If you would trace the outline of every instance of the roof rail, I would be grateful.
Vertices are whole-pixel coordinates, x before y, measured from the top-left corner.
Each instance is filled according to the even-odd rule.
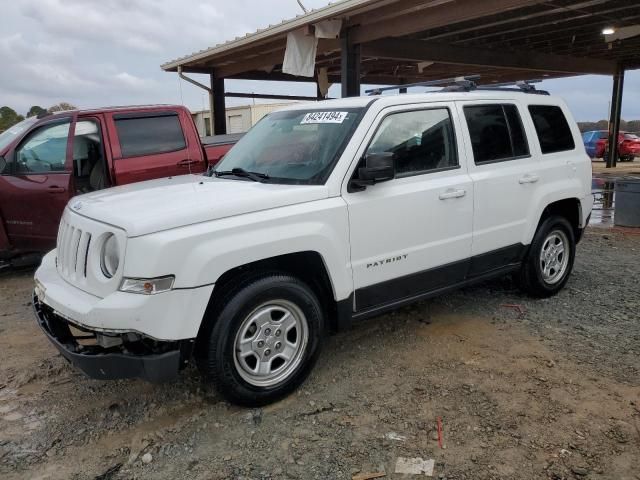
[[[444,87],[439,91],[446,92],[454,92],[478,90],[519,92],[544,95],[549,95],[549,92],[542,90],[537,90],[533,84],[542,82],[542,79],[522,80],[491,84],[480,86],[475,82],[480,79],[480,75],[469,75],[443,79],[392,86],[382,87],[366,90],[365,93],[369,95],[379,95],[385,91],[405,89],[411,87]]]
[[[542,82],[542,79],[534,79],[530,80],[522,80],[485,85],[477,88],[483,90],[508,91],[520,91],[526,93],[545,95],[549,95],[549,92],[544,90],[537,90],[533,84]]]
[[[366,90],[365,93],[369,95],[379,95],[384,91],[404,89],[411,87],[417,87],[421,86],[426,87],[435,87],[440,86],[467,91],[475,89],[476,85],[475,81],[479,79],[481,75],[469,75],[429,81],[407,84],[384,87],[377,88]]]

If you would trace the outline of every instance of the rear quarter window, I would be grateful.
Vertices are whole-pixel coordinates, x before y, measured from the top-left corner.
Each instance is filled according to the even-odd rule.
[[[475,164],[480,164],[512,160],[529,156],[529,148],[520,116],[517,107],[513,104],[481,104],[464,106],[464,112],[472,145]]]
[[[115,124],[120,142],[121,152],[123,158],[165,153],[186,149],[186,144],[179,118],[177,114],[164,114],[156,116],[147,115],[138,117],[120,116],[115,116]]]
[[[557,106],[543,105],[530,105],[528,108],[531,115],[543,154],[554,153],[564,151],[575,150],[575,144],[571,130],[564,114],[561,108]]]

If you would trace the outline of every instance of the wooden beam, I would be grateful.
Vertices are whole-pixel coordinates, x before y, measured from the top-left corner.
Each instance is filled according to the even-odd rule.
[[[360,45],[356,45],[351,42],[351,33],[349,29],[344,29],[341,40],[341,93],[342,97],[355,97],[360,96],[361,92],[361,56]]]
[[[620,126],[622,103],[625,70],[620,64],[614,75],[609,126],[608,145],[608,156],[606,164],[606,168],[616,167],[618,154],[618,140]]]
[[[565,18],[556,18],[546,21],[537,22],[508,29],[482,33],[462,38],[451,43],[474,42],[478,42],[482,40],[487,44],[496,43],[504,40],[526,42],[530,42],[533,37],[540,36],[545,40],[547,35],[550,35],[556,32],[563,32],[570,37],[572,33],[592,32],[600,36],[600,28],[603,23],[601,16],[617,13],[622,10],[626,13],[631,7],[621,7],[600,12],[596,15],[592,14],[587,14],[575,15]],[[618,24],[631,20],[637,15],[631,17],[627,16],[622,17],[616,16]],[[497,41],[486,40],[484,39],[498,37]],[[429,37],[430,41],[440,36],[434,37]],[[586,19],[593,19],[587,23]],[[605,42],[601,36],[600,41]],[[553,42],[554,38],[548,38]]]
[[[216,135],[227,134],[226,123],[226,113],[225,90],[225,83],[224,78],[217,78],[212,75],[213,107],[214,129],[213,134]]]
[[[445,3],[429,9],[429,15],[424,15],[412,13],[359,26],[355,26],[352,35],[352,42],[357,43],[363,43],[387,37],[403,36],[451,24],[459,23],[484,17],[503,13],[507,11],[542,3],[546,0],[458,0],[455,6]],[[375,18],[375,12],[371,12],[371,17]]]
[[[446,64],[493,67],[498,68],[547,72],[555,72],[571,74],[602,74],[609,75],[615,72],[616,66],[615,62],[590,58],[580,58],[540,53],[532,51],[509,51],[484,49],[404,39],[385,39],[362,45],[362,57],[370,57],[408,61],[430,61]]]
[[[284,57],[284,50],[279,50],[263,55],[259,55],[249,59],[242,59],[233,64],[216,68],[216,75],[225,78],[242,73],[252,71],[265,69],[265,71],[277,65],[282,64]]]
[[[429,35],[429,40],[433,40],[477,31],[484,31],[494,27],[501,27],[505,25],[532,20],[541,17],[546,17],[561,13],[570,14],[572,19],[581,18],[588,16],[593,16],[593,14],[583,14],[576,16],[578,12],[569,10],[565,6],[510,18],[502,19],[491,22],[484,22],[480,24],[460,29],[454,29],[450,31],[434,35]],[[589,0],[581,3],[572,5],[570,8],[574,9],[585,8],[605,3],[610,0]],[[520,27],[505,30],[497,29],[495,34],[500,34],[504,32],[516,31],[525,27],[519,26]],[[537,26],[545,23],[536,22]],[[553,22],[559,21],[558,19],[554,19]],[[481,37],[473,37],[476,38],[483,38]],[[565,21],[563,18],[561,21]]]
[[[250,58],[243,58],[242,51],[235,55],[234,63],[214,68],[217,76],[225,78],[247,72],[269,68],[283,63],[286,45],[284,45],[267,52],[258,52],[252,53]],[[318,43],[317,56],[321,56],[340,50],[340,43],[338,39],[320,39]]]
[[[364,12],[355,12],[349,16],[349,25],[366,25],[392,19],[396,17],[410,14],[413,15],[427,15],[431,12],[425,12],[425,10],[447,4],[452,8],[456,8],[453,4],[457,0],[403,0],[401,1],[395,0],[385,5],[378,6],[372,13],[371,9]]]
[[[183,74],[184,73],[206,74],[212,74],[214,70],[213,68],[209,67],[208,68],[189,66],[186,65],[182,67]],[[175,70],[165,70],[168,72],[177,72],[177,66]]]
[[[315,79],[312,77],[297,77],[292,75],[284,74],[280,72],[273,72],[269,73],[262,71],[250,71],[227,77],[228,79],[243,80],[272,81],[282,81],[306,83],[315,83]],[[339,78],[335,77],[331,83],[339,82]]]

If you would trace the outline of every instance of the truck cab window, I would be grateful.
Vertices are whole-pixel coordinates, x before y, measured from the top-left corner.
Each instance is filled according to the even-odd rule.
[[[77,193],[86,193],[91,191],[103,189],[108,186],[107,181],[101,137],[98,123],[93,120],[82,120],[77,122],[73,142],[73,167],[76,189]]]
[[[65,167],[67,147],[70,125],[70,121],[46,125],[34,131],[17,149],[15,153],[15,174],[27,174],[36,173],[40,174],[57,173],[61,173],[65,172]]]
[[[130,117],[124,117],[115,116],[115,124],[120,142],[121,152],[123,158],[140,156],[178,151],[186,148],[186,144],[179,118],[177,114],[160,114],[156,116]]]
[[[452,123],[449,112],[446,108],[436,108],[423,110],[402,112],[389,115],[382,121],[366,153],[375,153],[390,152],[395,154],[396,172],[397,177],[416,175],[435,170],[459,166]]]

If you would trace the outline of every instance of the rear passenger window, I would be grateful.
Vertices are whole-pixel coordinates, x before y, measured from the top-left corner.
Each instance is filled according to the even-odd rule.
[[[388,115],[381,123],[366,153],[375,153],[390,152],[395,154],[396,175],[400,177],[414,175],[447,168],[458,167],[458,160],[454,132],[449,110],[444,108],[395,113]]]
[[[131,117],[125,116],[115,116],[115,124],[119,137],[122,157],[133,157],[177,151],[186,148],[186,144],[179,119],[177,114],[165,114],[157,116]]]
[[[465,106],[464,111],[469,131],[473,149],[475,163],[479,164],[513,159],[529,155],[529,149],[521,119],[516,106],[512,104],[502,105],[481,105]]]
[[[538,105],[530,105],[529,109],[540,143],[542,153],[545,154],[563,151],[572,150],[575,148],[574,139],[569,126],[561,108],[556,106]]]

